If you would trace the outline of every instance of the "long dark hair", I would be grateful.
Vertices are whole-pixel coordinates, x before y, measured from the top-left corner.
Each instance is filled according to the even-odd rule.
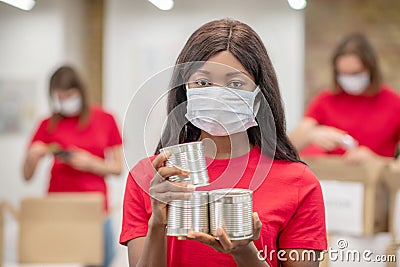
[[[87,123],[89,114],[89,102],[86,88],[82,80],[76,71],[70,66],[61,66],[53,73],[50,79],[49,86],[49,96],[51,97],[54,90],[62,90],[77,89],[82,97],[82,108],[79,115],[79,123],[80,127],[84,127]],[[54,130],[59,120],[63,118],[61,114],[53,112],[50,120],[49,129],[50,131]]]
[[[253,77],[266,101],[262,101],[257,117],[258,126],[247,129],[249,140],[252,144],[260,147],[264,154],[277,159],[293,161],[299,161],[298,155],[294,147],[289,140],[286,133],[285,117],[276,74],[265,47],[256,32],[246,24],[232,19],[222,19],[209,22],[203,25],[191,35],[178,57],[172,77],[168,96],[167,109],[168,116],[166,126],[156,150],[156,155],[162,147],[174,144],[170,141],[177,137],[179,143],[195,141],[199,139],[201,131],[185,119],[187,97],[184,85],[188,80],[193,70],[193,65],[189,68],[180,66],[201,61],[206,61],[213,56],[222,51],[228,51],[233,54]],[[271,112],[267,111],[264,105],[269,105]],[[276,143],[274,138],[276,131]]]
[[[337,78],[338,73],[336,68],[337,62],[340,57],[344,55],[356,55],[361,61],[364,66],[370,74],[370,86],[367,91],[372,94],[375,94],[379,91],[382,80],[381,73],[376,54],[372,46],[366,37],[366,36],[360,33],[352,33],[352,34],[345,36],[340,42],[335,50],[332,58],[333,70],[334,87],[337,92],[340,87],[338,83]]]

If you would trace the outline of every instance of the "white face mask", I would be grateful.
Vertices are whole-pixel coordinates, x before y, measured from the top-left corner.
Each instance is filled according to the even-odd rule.
[[[205,87],[201,88],[195,88],[187,89],[187,109],[186,118],[195,126],[205,131],[214,136],[226,136],[245,131],[249,128],[258,125],[255,120],[255,116],[258,110],[260,104],[255,102],[255,98],[259,91],[258,87],[253,92],[222,87]]]
[[[337,76],[337,80],[339,84],[346,93],[353,95],[360,95],[370,84],[370,76],[368,72],[364,72],[362,73],[349,75],[345,74],[340,74]]]
[[[78,115],[81,111],[82,107],[82,99],[80,95],[73,95],[64,100],[60,100],[59,97],[55,96],[52,97],[52,109],[54,113],[59,113],[64,116],[66,117],[70,117]]]

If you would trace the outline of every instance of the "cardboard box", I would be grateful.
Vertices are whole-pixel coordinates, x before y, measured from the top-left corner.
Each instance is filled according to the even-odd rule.
[[[89,265],[101,265],[103,260],[103,225],[104,221],[103,198],[100,194],[83,193],[85,194],[62,193],[58,194],[51,194],[43,198],[27,198],[21,201],[20,218],[19,249],[19,263],[79,263]]]
[[[324,193],[324,197],[327,220],[327,229],[329,233],[336,234],[348,234],[356,236],[370,236],[378,232],[382,232],[387,230],[388,196],[387,190],[383,182],[382,177],[385,166],[385,162],[377,161],[373,161],[360,164],[349,164],[344,162],[340,156],[325,156],[327,157],[309,158],[303,159],[321,182]]]
[[[387,258],[386,267],[400,267],[400,243],[395,243],[391,244],[387,247],[386,252]]]
[[[392,170],[388,167],[385,171],[383,177],[386,185],[390,192],[389,213],[389,230],[393,237],[394,242],[400,243],[400,172]]]

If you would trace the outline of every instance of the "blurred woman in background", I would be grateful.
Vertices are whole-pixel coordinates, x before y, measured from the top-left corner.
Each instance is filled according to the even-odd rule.
[[[303,157],[319,154],[343,154],[344,159],[350,162],[362,162],[369,159],[384,158],[393,159],[400,139],[400,95],[387,86],[382,84],[382,77],[375,52],[368,40],[361,34],[351,34],[341,41],[333,55],[333,70],[334,84],[333,88],[323,91],[314,98],[306,109],[304,117],[297,127],[290,135],[291,140]]]
[[[87,91],[80,78],[74,69],[68,66],[63,66],[56,70],[50,79],[49,92],[52,113],[50,117],[42,121],[31,139],[26,155],[23,170],[25,180],[31,180],[40,159],[49,154],[53,154],[54,158],[49,185],[48,192],[100,192],[104,197],[104,210],[108,210],[106,183],[104,177],[108,175],[119,175],[122,170],[121,147],[122,141],[121,136],[113,116],[97,106],[89,105]],[[112,224],[108,218],[105,223],[105,244],[106,248],[104,266],[109,266],[113,254],[112,237]]]

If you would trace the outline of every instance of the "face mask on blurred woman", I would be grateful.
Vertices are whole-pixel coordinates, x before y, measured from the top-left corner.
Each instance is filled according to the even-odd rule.
[[[338,83],[345,92],[352,95],[358,95],[362,94],[365,89],[370,85],[370,74],[367,72],[361,72],[363,73],[353,74],[338,74],[337,79]]]
[[[74,95],[62,100],[57,97],[59,96],[54,95],[52,101],[52,108],[54,113],[59,113],[65,117],[69,117],[78,115],[81,111],[82,107],[82,99],[80,95]]]

